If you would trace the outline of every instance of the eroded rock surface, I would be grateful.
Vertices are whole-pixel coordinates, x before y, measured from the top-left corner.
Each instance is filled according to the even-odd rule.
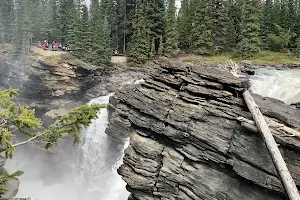
[[[253,120],[241,96],[244,89],[248,87],[248,80],[237,78],[212,66],[202,65],[191,66],[162,59],[158,62],[159,69],[140,85],[126,87],[118,91],[111,99],[108,107],[110,112],[109,119],[110,123],[106,131],[111,136],[121,142],[125,135],[129,135],[131,139],[130,146],[125,150],[124,164],[119,168],[118,172],[127,183],[127,188],[131,193],[129,200],[197,200],[201,199],[214,200],[256,200],[260,199],[269,200],[280,200],[287,199],[284,190],[263,140],[258,133],[255,126],[239,121],[238,116]],[[263,114],[270,118],[293,128],[300,127],[300,111],[286,105],[282,102],[274,99],[253,95]],[[285,133],[275,130],[271,130],[278,144],[296,184],[300,187],[300,139],[292,137],[288,137]]]

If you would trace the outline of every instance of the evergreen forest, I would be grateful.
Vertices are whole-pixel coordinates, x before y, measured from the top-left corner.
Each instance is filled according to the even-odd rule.
[[[214,55],[226,52],[233,53],[236,57],[245,58],[253,57],[262,50],[281,52],[289,51],[296,56],[300,56],[300,0],[181,0],[181,8],[175,8],[176,0],[91,0],[88,6],[84,0],[0,0],[0,43],[13,43],[15,55],[28,53],[30,46],[38,41],[48,40],[49,42],[56,41],[69,46],[73,55],[82,60],[97,65],[108,64],[113,51],[117,49],[120,53],[128,55],[131,62],[139,66],[152,57],[162,55],[175,56],[181,52],[203,55]]]

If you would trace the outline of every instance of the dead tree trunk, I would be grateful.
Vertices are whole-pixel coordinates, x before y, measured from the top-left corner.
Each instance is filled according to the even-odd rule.
[[[262,134],[267,147],[271,155],[273,162],[274,163],[278,173],[280,175],[281,181],[288,195],[290,200],[300,200],[300,196],[298,190],[292,177],[280,152],[276,142],[275,141],[263,116],[251,95],[248,90],[243,93],[243,95],[244,99],[248,107],[259,130]]]

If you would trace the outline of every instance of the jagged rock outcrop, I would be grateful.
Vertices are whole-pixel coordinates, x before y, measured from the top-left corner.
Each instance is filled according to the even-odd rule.
[[[263,140],[254,125],[240,121],[239,116],[251,120],[253,119],[242,98],[242,93],[248,86],[248,80],[234,77],[229,73],[220,70],[216,67],[204,64],[193,66],[178,62],[171,62],[166,59],[161,59],[155,66],[159,69],[139,86],[129,86],[120,90],[110,99],[109,110],[109,125],[106,131],[108,135],[121,142],[123,137],[130,136],[130,146],[125,150],[124,164],[119,168],[118,172],[127,183],[127,188],[131,193],[129,200],[197,200],[202,199],[213,200],[256,200],[260,199],[269,200],[280,200],[287,199],[284,190]],[[278,100],[263,97],[252,94],[264,115],[290,127],[295,128],[300,127],[300,111],[289,106]],[[300,138],[289,137],[286,133],[272,129],[273,133],[297,186],[300,186]]]
[[[103,67],[89,66],[85,64],[68,61],[56,63],[54,64],[46,59],[39,59],[39,65],[32,65],[38,72],[42,80],[41,84],[51,92],[50,95],[52,97],[58,97],[67,94],[81,93],[95,85],[99,82],[99,78],[102,72],[105,68]]]
[[[78,101],[83,99],[83,96],[86,91],[99,83],[105,67],[101,67],[91,66],[87,64],[68,60],[61,60],[56,63],[52,60],[48,58],[31,56],[26,61],[18,60],[14,61],[4,58],[3,59],[0,54],[0,88],[13,88],[18,89],[21,97],[25,99],[29,99],[35,103],[44,102],[45,99],[51,99],[66,98],[75,99]],[[27,102],[22,102],[23,104],[27,104]]]
[[[145,64],[142,68],[125,66],[118,66],[118,65],[108,68],[104,71],[103,75],[101,78],[101,83],[87,90],[85,95],[84,98],[88,100],[99,97],[100,96],[104,96],[110,93],[114,92],[119,88],[123,87],[125,85],[129,84],[133,84],[135,81],[149,77],[150,72],[154,71],[156,69],[151,65]]]

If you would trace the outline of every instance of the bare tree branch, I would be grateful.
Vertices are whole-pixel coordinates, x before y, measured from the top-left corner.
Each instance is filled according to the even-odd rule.
[[[219,65],[219,69],[223,71],[226,71],[232,74],[233,76],[238,77],[246,77],[243,75],[238,74],[238,71],[239,67],[236,63],[231,60],[230,60],[226,61],[226,62]]]
[[[43,132],[35,136],[30,138],[30,139],[27,140],[13,145],[13,147],[15,147],[19,146],[24,145],[30,142],[43,135],[45,132]]]

